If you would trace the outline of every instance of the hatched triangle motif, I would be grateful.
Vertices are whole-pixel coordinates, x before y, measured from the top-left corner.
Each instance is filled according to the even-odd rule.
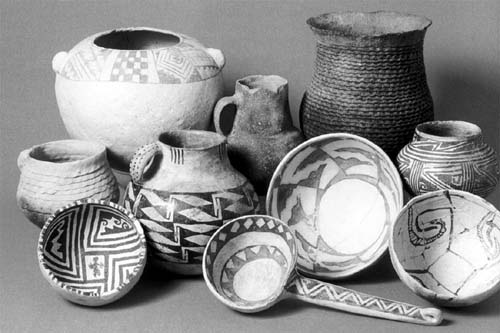
[[[124,207],[130,209],[143,225],[151,255],[160,261],[190,264],[201,264],[202,253],[209,238],[224,222],[243,215],[256,213],[259,208],[258,198],[255,194],[251,185],[247,182],[241,186],[224,191],[200,193],[181,193],[153,190],[140,187],[131,183],[126,191]]]

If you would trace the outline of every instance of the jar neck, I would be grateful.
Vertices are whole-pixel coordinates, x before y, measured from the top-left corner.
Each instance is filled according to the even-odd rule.
[[[466,144],[474,146],[483,145],[483,138],[481,129],[474,124],[462,121],[432,121],[418,125],[415,130],[413,141],[425,141],[451,145],[460,144]]]
[[[163,154],[164,163],[168,165],[171,168],[202,168],[206,165],[211,165],[224,164],[228,163],[227,145],[224,141],[223,143],[208,148],[200,149],[193,149],[178,147],[174,147],[161,143]]]

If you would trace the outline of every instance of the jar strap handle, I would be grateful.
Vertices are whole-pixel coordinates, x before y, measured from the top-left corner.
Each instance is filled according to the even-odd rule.
[[[218,133],[225,136],[220,126],[220,117],[223,110],[226,106],[232,104],[238,107],[237,99],[235,95],[231,96],[229,96],[221,98],[216,104],[214,110],[214,125],[217,133]]]
[[[145,170],[150,168],[155,156],[161,153],[161,149],[159,145],[155,142],[144,145],[136,151],[131,161],[130,166],[130,173],[132,180],[135,184],[142,184]]]

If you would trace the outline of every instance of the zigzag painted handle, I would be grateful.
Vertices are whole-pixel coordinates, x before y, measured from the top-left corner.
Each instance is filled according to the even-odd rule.
[[[287,291],[294,297],[310,303],[319,305],[357,314],[394,320],[426,325],[439,325],[442,319],[442,314],[440,310],[435,308],[424,308],[409,304],[386,299],[358,292],[316,280],[307,278],[297,274],[286,287]]]

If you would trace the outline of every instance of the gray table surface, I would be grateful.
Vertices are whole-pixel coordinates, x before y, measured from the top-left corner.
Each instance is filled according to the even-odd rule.
[[[264,312],[250,315],[234,312],[217,301],[205,286],[203,278],[183,278],[162,273],[148,268],[137,286],[120,301],[101,308],[89,308],[68,303],[54,292],[39,271],[36,255],[36,244],[40,230],[25,219],[16,206],[15,193],[19,175],[16,165],[17,155],[21,150],[36,144],[68,137],[57,112],[53,87],[54,77],[50,65],[52,57],[56,52],[69,49],[76,43],[92,33],[122,26],[151,26],[185,33],[196,37],[209,46],[218,47],[224,51],[228,61],[225,71],[226,94],[231,94],[236,79],[246,75],[260,73],[279,74],[289,79],[291,108],[295,122],[301,95],[310,79],[314,58],[314,41],[305,21],[307,17],[328,11],[389,9],[410,12],[431,17],[434,22],[426,38],[426,65],[429,84],[434,100],[437,119],[462,119],[475,122],[484,130],[485,139],[498,150],[500,143],[500,119],[498,115],[500,95],[499,44],[499,28],[500,6],[498,1],[281,1],[101,1],[0,1],[0,109],[0,165],[2,188],[0,194],[0,332],[317,332],[500,332],[500,293],[477,306],[457,309],[443,309],[445,320],[440,327],[427,327],[359,316],[322,308],[288,299]],[[387,256],[359,276],[338,284],[364,292],[423,306],[431,304],[412,293],[397,277]],[[500,209],[500,188],[487,199]]]

